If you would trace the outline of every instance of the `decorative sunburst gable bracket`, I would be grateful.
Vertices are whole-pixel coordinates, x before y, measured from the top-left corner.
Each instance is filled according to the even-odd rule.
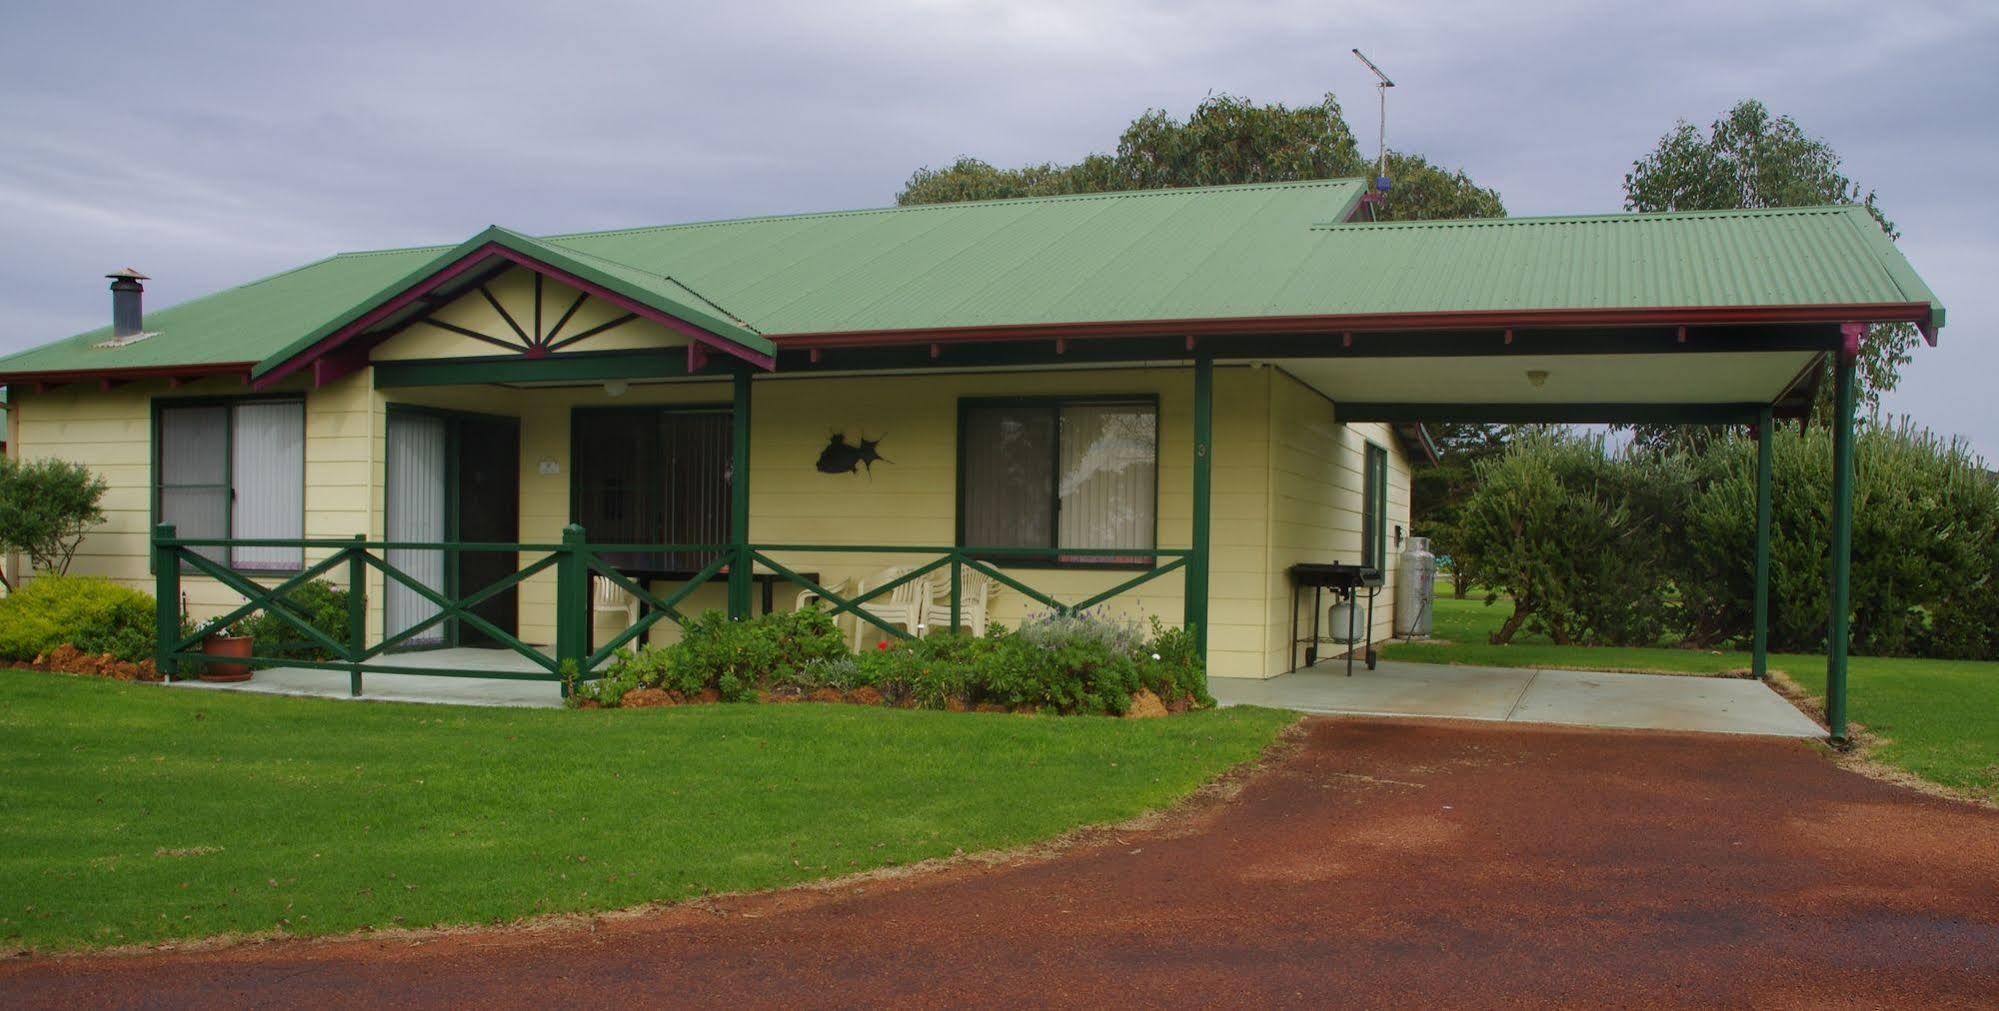
[[[514,266],[510,261],[500,273],[478,280],[471,289],[452,298],[431,298],[429,311],[403,323],[401,332],[436,331],[477,344],[459,343],[466,350],[491,355],[490,347],[538,359],[573,348],[641,321],[640,315],[592,298],[591,291],[550,280],[543,273]],[[670,332],[669,343],[698,347],[701,343]]]
[[[641,318],[687,337],[688,373],[701,372],[717,354],[765,371],[775,367],[775,345],[742,321],[723,317],[677,281],[535,239],[494,226],[369,298],[258,365],[253,372],[253,385],[263,389],[309,367],[316,384],[328,383],[367,366],[372,348],[418,323],[530,357],[545,357]],[[490,289],[495,279],[517,267],[528,273],[534,286],[532,309],[516,314]],[[493,311],[497,326],[476,328],[436,317],[442,308],[468,296],[483,300]],[[571,290],[564,308],[544,327],[550,308],[543,296],[550,280]],[[580,328],[575,321],[585,305],[593,301],[616,309],[616,316]]]

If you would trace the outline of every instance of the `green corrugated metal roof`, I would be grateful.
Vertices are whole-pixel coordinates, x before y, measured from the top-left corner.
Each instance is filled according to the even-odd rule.
[[[762,335],[1099,322],[1486,310],[1929,303],[1940,325],[1942,307],[1864,210],[1854,207],[1340,225],[1365,188],[1360,180],[1315,181],[1082,195],[757,218],[518,240],[639,290],[707,328],[742,321]],[[0,360],[0,373],[263,361],[335,328],[341,318],[453,250],[440,246],[343,255],[147,315],[158,336],[116,350],[93,347],[108,331],[98,330]]]
[[[1319,241],[1309,223],[1345,215],[1365,189],[1356,179],[1032,198],[748,220],[555,237],[555,242],[645,269],[672,273],[769,333],[882,330],[1268,314],[1271,304],[1257,292],[1276,271],[1287,268]]]
[[[1330,240],[1317,246],[1273,299],[1290,305],[1311,301],[1323,288],[1322,277],[1341,277],[1338,312],[1371,313],[1489,310],[1929,303],[1940,326],[1943,308],[1864,207],[1847,205],[1802,208],[1382,223],[1321,223],[1316,230]]]

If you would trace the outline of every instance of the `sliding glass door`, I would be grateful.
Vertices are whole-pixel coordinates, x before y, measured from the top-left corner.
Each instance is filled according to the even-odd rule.
[[[517,418],[409,409],[392,409],[388,418],[385,528],[389,542],[512,544],[519,540],[519,450]],[[470,595],[517,571],[518,551],[472,551],[406,547],[388,550],[387,561],[429,590],[450,600]],[[437,615],[439,607],[413,588],[392,579],[385,593],[385,627],[392,636]],[[448,645],[491,646],[490,637],[469,624],[453,619],[433,624],[401,645],[411,648]],[[517,595],[509,588],[472,609],[479,617],[510,634],[517,628]]]

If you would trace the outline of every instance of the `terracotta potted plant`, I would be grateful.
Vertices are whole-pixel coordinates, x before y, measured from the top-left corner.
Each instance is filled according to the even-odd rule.
[[[206,629],[202,644],[202,651],[212,657],[226,657],[247,658],[253,655],[254,638],[248,634],[244,623],[240,620],[225,627]],[[202,661],[201,680],[212,682],[240,682],[250,680],[254,673],[248,664],[208,659]]]

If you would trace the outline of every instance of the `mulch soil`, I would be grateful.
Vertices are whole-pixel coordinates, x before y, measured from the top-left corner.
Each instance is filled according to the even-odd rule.
[[[693,1004],[1509,1006],[1988,1006],[1999,1001],[1999,811],[1922,795],[1838,769],[1816,744],[1775,739],[1419,721],[1320,719],[1232,795],[1211,793],[1145,825],[1085,833],[1062,848],[778,892],[517,928],[252,944],[208,950],[17,959],[0,965],[0,997],[8,1005],[581,1005]]]
[[[86,653],[71,645],[64,644],[36,657],[32,661],[9,663],[10,668],[108,678],[114,680],[156,682],[161,680],[153,660],[123,661],[108,653],[99,655]]]

